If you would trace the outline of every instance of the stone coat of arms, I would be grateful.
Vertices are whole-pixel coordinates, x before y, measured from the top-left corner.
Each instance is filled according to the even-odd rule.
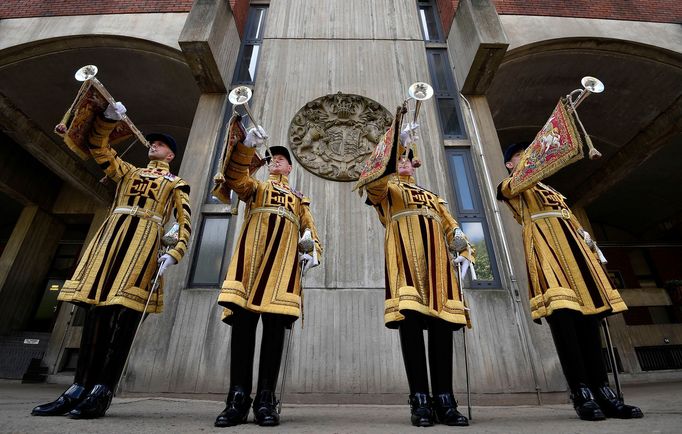
[[[389,111],[377,102],[359,95],[339,93],[321,97],[307,103],[297,112],[289,126],[288,137],[292,152],[297,160],[310,171],[324,178],[337,181],[353,181],[358,179],[364,162],[391,124],[392,116]]]

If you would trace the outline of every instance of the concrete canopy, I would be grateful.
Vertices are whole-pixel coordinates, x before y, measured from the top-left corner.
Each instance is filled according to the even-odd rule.
[[[199,96],[199,89],[180,51],[157,43],[133,38],[109,36],[86,36],[57,38],[9,48],[3,51],[0,62],[0,93],[57,146],[66,149],[59,136],[53,133],[53,129],[73,102],[80,85],[74,78],[75,71],[83,65],[94,64],[99,68],[98,78],[115,98],[123,102],[127,108],[129,116],[143,133],[164,132],[175,136],[179,146],[178,154],[171,166],[172,171],[178,172]],[[147,165],[146,148],[136,143],[125,156],[126,160],[137,165]],[[84,161],[73,155],[79,165],[97,178],[102,177],[102,172],[92,160]],[[127,144],[116,145],[119,153],[126,149]]]
[[[590,96],[578,109],[581,120],[603,157],[596,161],[585,159],[548,178],[548,183],[566,195],[573,205],[585,207],[591,222],[624,230],[631,235],[631,241],[682,241],[682,173],[679,169],[682,156],[682,55],[653,47],[620,41],[589,38],[575,38],[547,41],[517,48],[507,54],[488,92],[488,96],[502,148],[516,141],[531,140],[546,121],[558,99],[580,86],[581,77],[589,75],[599,78],[605,85],[605,93]]]

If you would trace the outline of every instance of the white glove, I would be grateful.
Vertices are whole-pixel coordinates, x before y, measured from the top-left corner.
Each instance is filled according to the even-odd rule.
[[[303,275],[310,269],[315,267],[319,265],[319,261],[317,257],[317,251],[313,250],[312,254],[306,253],[299,253],[299,262],[301,262],[302,270]]]
[[[601,263],[606,264],[607,260],[598,246],[594,240],[593,240],[588,232],[582,228],[578,228],[578,232],[583,238],[588,247],[596,254],[598,258]]]
[[[177,262],[175,258],[169,254],[163,254],[159,259],[158,261],[159,271],[158,273],[160,277],[164,274],[168,267],[169,267],[178,263]]]
[[[411,122],[406,124],[403,130],[400,134],[399,138],[402,145],[404,145],[407,143],[411,136],[413,141],[417,139],[416,131],[419,127],[419,124],[415,122]]]
[[[298,247],[300,252],[307,253],[311,253],[314,249],[314,240],[312,239],[312,235],[310,229],[305,229],[304,233],[301,237],[298,243]]]
[[[266,132],[262,126],[258,126],[250,129],[247,133],[246,137],[243,142],[246,147],[254,148],[263,145],[268,137],[269,137]]]
[[[468,270],[471,274],[471,279],[476,280],[477,278],[474,267],[470,260],[462,255],[459,255],[452,261],[456,264],[460,264],[461,269],[461,273],[462,279],[466,276]]]
[[[456,228],[454,232],[453,237],[450,243],[449,248],[453,253],[453,254],[457,254],[462,251],[465,250],[468,246],[467,238],[463,232],[460,228]]]
[[[125,106],[121,102],[117,102],[114,104],[109,104],[104,113],[105,118],[116,121],[120,121],[123,117],[127,110]]]

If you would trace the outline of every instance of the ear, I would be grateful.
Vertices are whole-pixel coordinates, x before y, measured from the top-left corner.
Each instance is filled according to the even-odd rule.
[[[166,156],[165,160],[170,163],[175,157],[175,154],[171,152]]]
[[[505,163],[505,167],[510,170],[514,169],[513,168],[513,164],[509,161]]]

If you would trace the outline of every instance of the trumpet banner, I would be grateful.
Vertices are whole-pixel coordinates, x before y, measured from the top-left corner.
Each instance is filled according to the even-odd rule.
[[[510,188],[512,194],[517,194],[532,186],[563,168],[583,158],[583,136],[577,127],[574,115],[568,111],[568,103],[563,97],[558,103],[548,120],[522,155],[518,165],[511,176]]]
[[[361,195],[364,186],[384,176],[396,172],[399,133],[395,135],[395,131],[399,130],[402,117],[402,108],[399,106],[393,123],[382,137],[370,156],[365,162],[358,180],[353,189],[354,190],[360,190]]]
[[[88,138],[97,116],[103,113],[111,101],[93,84],[93,79],[84,82],[73,104],[65,114],[60,124],[55,127],[55,132],[62,137],[66,145],[83,160],[90,158],[90,153],[88,147]],[[135,134],[125,122],[119,122],[112,131],[109,137],[109,143],[113,145],[131,137]]]

